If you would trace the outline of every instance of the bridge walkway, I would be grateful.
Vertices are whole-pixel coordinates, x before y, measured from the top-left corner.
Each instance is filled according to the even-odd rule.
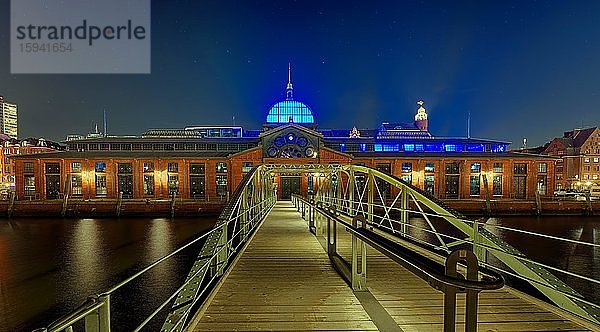
[[[333,268],[326,253],[317,240],[308,230],[307,226],[290,202],[279,202],[269,214],[232,270],[227,276],[201,318],[190,330],[197,331],[216,330],[225,331],[290,330],[331,330],[364,331],[377,329],[349,287]]]
[[[386,320],[359,294],[360,300],[333,268],[319,238],[308,232],[307,225],[290,202],[279,202],[273,209],[246,249],[215,291],[214,295],[197,314],[189,331],[321,330],[356,331],[376,330]],[[391,317],[403,331],[441,331],[443,327],[443,295],[415,276],[386,257],[369,248],[367,263],[367,283],[370,293],[387,318]],[[479,331],[587,331],[584,327],[503,289],[497,291],[481,292],[479,303]],[[339,227],[338,232],[338,252],[347,259],[350,252],[349,235]],[[465,297],[460,294],[457,301],[457,331],[463,331]]]

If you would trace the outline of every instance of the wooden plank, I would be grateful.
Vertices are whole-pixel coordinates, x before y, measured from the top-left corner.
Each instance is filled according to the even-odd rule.
[[[314,330],[353,331],[377,331],[376,326],[370,321],[355,321],[333,322],[247,322],[215,323],[207,323],[202,321],[194,327],[193,331],[299,331]]]
[[[193,328],[194,331],[215,330],[229,331],[238,330],[331,330],[364,331],[377,329],[352,291],[332,267],[328,257],[318,242],[307,229],[306,225],[295,210],[278,204],[267,218],[226,279],[199,321]]]

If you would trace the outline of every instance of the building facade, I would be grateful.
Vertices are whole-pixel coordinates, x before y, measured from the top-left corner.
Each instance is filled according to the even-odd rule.
[[[13,139],[5,135],[0,138],[1,149],[0,150],[0,189],[5,190],[15,190],[15,172],[16,174],[15,160],[10,157],[21,155],[36,155],[40,153],[56,151],[64,149],[64,147],[56,142],[48,141],[42,138],[31,138],[20,140]]]
[[[57,199],[68,193],[71,197],[86,199],[121,197],[135,199],[177,197],[208,200],[225,197],[232,192],[251,168],[261,164],[355,164],[368,166],[398,177],[439,198],[446,199],[480,199],[486,197],[500,199],[531,199],[538,193],[543,196],[553,195],[548,188],[554,188],[556,157],[507,152],[508,142],[482,139],[436,137],[429,132],[428,117],[423,101],[419,101],[413,123],[382,123],[377,129],[318,129],[311,108],[295,99],[289,72],[285,100],[275,103],[270,109],[261,130],[244,130],[239,127],[217,127],[197,126],[180,129],[153,129],[139,136],[119,137],[72,138],[65,143],[69,151],[14,156],[16,171],[16,193],[18,199]],[[292,193],[310,193],[315,191],[318,173],[290,174],[275,176],[279,198],[288,199]],[[391,196],[394,189],[382,185],[381,190]]]
[[[8,102],[4,100],[3,96],[0,96],[0,129],[1,133],[6,135],[14,139],[18,139],[18,134],[17,105]]]
[[[556,165],[556,185],[555,189],[567,188],[578,189],[589,189],[591,186],[600,185],[600,128],[596,127],[580,129],[564,132],[562,137],[555,138],[549,142],[545,148],[543,153],[547,155],[560,157]]]

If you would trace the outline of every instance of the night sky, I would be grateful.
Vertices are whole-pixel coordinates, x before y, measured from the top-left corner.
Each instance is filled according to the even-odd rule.
[[[177,128],[197,124],[231,125],[234,121],[248,129],[258,129],[272,104],[285,98],[288,62],[291,62],[295,97],[311,106],[320,128],[372,128],[382,121],[412,122],[419,98],[425,100],[432,134],[439,136],[466,136],[467,113],[472,112],[472,136],[512,141],[517,148],[526,136],[530,146],[542,144],[550,138],[577,127],[600,125],[600,1],[471,1],[410,2],[388,1],[343,2],[339,1],[152,1],[152,75],[11,75],[9,59],[9,0],[0,0],[0,95],[19,105],[19,137],[36,136],[62,141],[67,133],[89,133],[94,122],[102,123],[102,109],[108,108],[109,134],[139,134],[150,128]]]

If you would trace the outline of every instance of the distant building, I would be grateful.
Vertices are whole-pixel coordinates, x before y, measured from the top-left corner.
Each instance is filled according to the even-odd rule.
[[[600,128],[596,127],[579,129],[564,132],[562,137],[555,138],[548,143],[543,153],[547,155],[562,157],[556,165],[556,189],[565,188],[583,189],[595,185],[600,185]]]
[[[90,138],[72,137],[66,143],[68,151],[14,157],[16,164],[16,191],[18,200],[36,197],[43,199],[56,199],[66,193],[75,198],[116,198],[141,199],[174,196],[185,198],[210,199],[216,197],[225,197],[236,189],[242,178],[253,166],[264,164],[354,164],[368,166],[397,177],[436,197],[446,199],[481,199],[488,197],[495,199],[532,199],[537,191],[543,196],[553,195],[547,188],[554,188],[554,165],[558,158],[533,154],[507,152],[509,142],[476,138],[437,137],[429,132],[427,113],[423,102],[419,101],[414,121],[403,123],[385,122],[375,129],[318,129],[312,109],[294,98],[291,76],[289,72],[285,100],[275,103],[269,110],[261,130],[245,130],[241,127],[213,126],[197,126],[180,129],[152,129],[139,136],[113,136]],[[280,174],[275,176],[279,198],[289,200],[291,193],[314,193],[320,172]],[[390,198],[397,192],[396,188],[377,182],[377,188]]]
[[[13,139],[17,139],[18,137],[17,108],[17,105],[5,101],[3,97],[4,96],[0,96],[0,132],[7,135]]]

